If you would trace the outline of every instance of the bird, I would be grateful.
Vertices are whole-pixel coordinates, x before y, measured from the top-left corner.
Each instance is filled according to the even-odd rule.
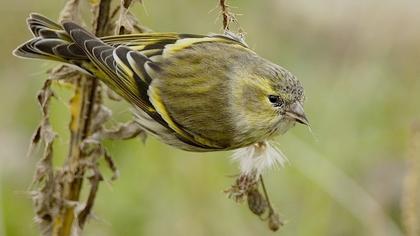
[[[283,134],[297,123],[309,125],[303,107],[305,99],[303,85],[292,73],[280,66],[258,55],[239,37],[232,33],[202,35],[174,33],[144,33],[97,37],[73,21],[63,21],[59,24],[37,13],[32,13],[26,21],[34,37],[13,51],[13,55],[24,58],[39,59],[56,61],[70,65],[92,77],[96,77],[134,107],[137,123],[141,128],[164,143],[186,151],[205,152],[235,150],[234,157],[239,161],[241,173],[260,173],[274,164],[284,162],[284,155],[270,143],[277,136]]]

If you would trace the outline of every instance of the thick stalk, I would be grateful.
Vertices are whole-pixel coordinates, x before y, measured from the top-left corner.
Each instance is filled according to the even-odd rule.
[[[99,83],[96,78],[89,78],[85,76],[81,76],[75,84],[75,95],[72,99],[70,107],[72,116],[70,126],[71,137],[70,142],[69,153],[66,164],[71,174],[71,178],[64,182],[63,191],[63,199],[65,199],[67,206],[63,208],[63,212],[53,223],[53,235],[66,236],[74,235],[79,228],[83,228],[86,218],[89,214],[93,204],[89,204],[89,209],[83,209],[84,214],[78,218],[78,222],[75,222],[76,218],[75,205],[70,203],[79,202],[80,193],[82,189],[85,169],[82,163],[84,156],[80,149],[82,142],[90,135],[91,124],[94,117],[94,107],[97,102],[97,94]],[[95,35],[103,37],[106,33],[107,24],[109,20],[110,4],[112,0],[101,0],[99,4],[99,9],[96,21]]]

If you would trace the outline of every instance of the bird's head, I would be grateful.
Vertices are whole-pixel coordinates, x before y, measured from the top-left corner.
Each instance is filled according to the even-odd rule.
[[[259,66],[255,66],[250,73],[249,70],[244,77],[248,74],[247,79],[241,79],[234,94],[238,95],[235,100],[238,101],[236,108],[235,114],[240,114],[237,119],[240,125],[238,129],[242,129],[246,132],[253,133],[255,137],[266,138],[278,133],[284,133],[297,122],[306,125],[310,125],[305,115],[303,105],[305,99],[303,87],[296,77],[280,66],[264,61]]]
[[[269,88],[266,94],[268,103],[270,104],[272,109],[280,116],[282,120],[289,120],[297,122],[305,125],[309,125],[309,122],[304,112],[303,105],[305,99],[304,92],[303,88],[299,80],[289,72],[283,69],[284,68],[279,68],[274,74],[276,75],[271,77],[266,78],[267,83],[269,84]]]

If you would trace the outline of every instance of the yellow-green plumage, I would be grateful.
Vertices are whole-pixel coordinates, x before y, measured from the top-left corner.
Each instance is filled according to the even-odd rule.
[[[212,35],[208,36],[170,33],[156,33],[125,35],[97,38],[73,22],[64,22],[61,26],[40,15],[32,14],[28,20],[28,24],[35,37],[15,50],[15,55],[23,57],[49,59],[76,65],[86,73],[97,77],[126,100],[136,107],[140,126],[164,142],[185,150],[196,151],[208,151],[236,149],[264,141],[279,133],[284,133],[296,122],[308,124],[302,109],[303,99],[303,88],[295,77],[283,68],[260,57],[241,40],[231,35]]]

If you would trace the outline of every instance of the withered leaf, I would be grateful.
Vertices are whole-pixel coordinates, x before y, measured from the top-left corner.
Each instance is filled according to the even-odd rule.
[[[59,17],[59,22],[66,20],[67,21],[73,21],[78,22],[79,20],[79,12],[78,7],[79,9],[79,4],[80,0],[68,0],[65,5],[63,9],[61,11]]]
[[[267,201],[266,200],[259,191],[258,188],[251,188],[247,193],[247,199],[248,207],[251,211],[252,212],[257,215],[260,216],[266,212],[268,207]]]

